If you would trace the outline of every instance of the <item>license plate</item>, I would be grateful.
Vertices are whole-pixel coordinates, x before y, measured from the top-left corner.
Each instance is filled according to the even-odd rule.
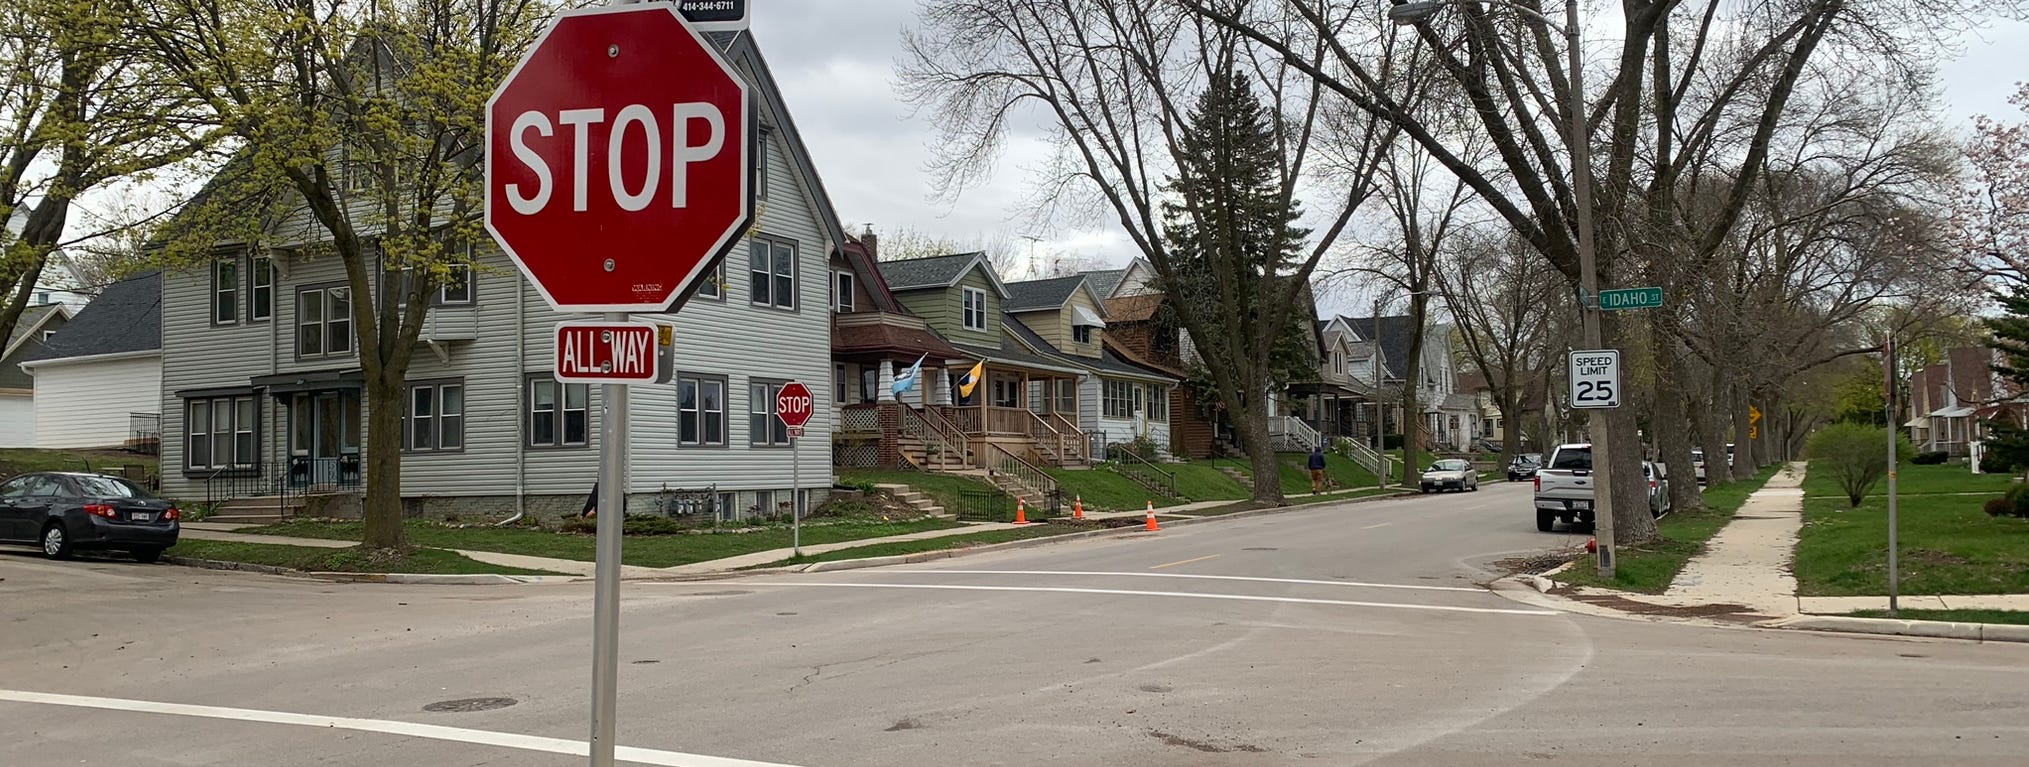
[[[143,512],[137,512],[135,513],[130,513],[128,517],[130,521],[143,522],[152,522],[155,516],[153,513]]]
[[[1579,510],[1589,510],[1591,507],[1591,501],[1572,501],[1572,508]]]

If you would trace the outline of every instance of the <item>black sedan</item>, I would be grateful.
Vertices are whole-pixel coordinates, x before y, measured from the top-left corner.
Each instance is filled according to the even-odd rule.
[[[80,548],[129,551],[138,561],[153,562],[178,540],[180,512],[169,502],[122,478],[86,473],[46,472],[21,475],[0,483],[0,542],[38,545],[48,557],[61,560]]]
[[[1513,482],[1534,478],[1536,472],[1541,466],[1541,455],[1536,453],[1517,454],[1506,469],[1506,476],[1508,481]]]

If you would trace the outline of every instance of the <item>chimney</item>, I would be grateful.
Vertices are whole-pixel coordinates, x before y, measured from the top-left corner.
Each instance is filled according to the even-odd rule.
[[[870,223],[864,226],[859,238],[868,255],[871,260],[879,260],[878,243],[878,237],[871,228]]]

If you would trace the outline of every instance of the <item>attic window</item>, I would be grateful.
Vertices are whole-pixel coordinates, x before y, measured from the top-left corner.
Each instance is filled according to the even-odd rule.
[[[1086,344],[1092,343],[1092,326],[1086,325],[1073,325],[1073,341],[1077,343]]]

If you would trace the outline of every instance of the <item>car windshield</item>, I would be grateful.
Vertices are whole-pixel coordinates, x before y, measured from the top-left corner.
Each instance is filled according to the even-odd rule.
[[[1517,455],[1513,462],[1520,464],[1531,464],[1539,462],[1541,458],[1540,454],[1529,453]]]
[[[1452,459],[1436,461],[1432,466],[1431,471],[1460,471],[1468,468],[1468,464],[1465,460]]]
[[[1554,456],[1553,462],[1548,468],[1562,470],[1590,470],[1592,466],[1592,452],[1590,446],[1559,449]]]
[[[155,497],[146,490],[124,479],[99,476],[75,475],[70,478],[79,487],[84,497],[95,498],[134,498],[145,499]]]

